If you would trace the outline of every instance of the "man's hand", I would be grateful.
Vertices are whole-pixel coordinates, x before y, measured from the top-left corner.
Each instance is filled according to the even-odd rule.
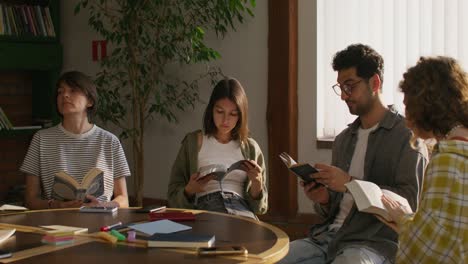
[[[308,198],[316,203],[320,203],[320,204],[324,205],[328,204],[329,200],[329,195],[328,191],[326,187],[322,186],[317,187],[317,183],[313,182],[307,184],[303,181],[300,181],[300,184],[303,188],[305,194]]]
[[[337,192],[346,192],[346,187],[343,185],[351,180],[351,176],[339,168],[332,166],[318,163],[314,166],[320,171],[311,175],[318,182],[323,184],[330,189]]]

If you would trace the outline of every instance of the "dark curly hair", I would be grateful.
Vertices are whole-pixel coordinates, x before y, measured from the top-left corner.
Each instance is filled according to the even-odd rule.
[[[349,46],[345,49],[336,53],[333,59],[332,66],[334,71],[338,71],[352,67],[356,67],[356,71],[358,76],[365,79],[370,79],[374,74],[378,74],[382,83],[383,83],[384,65],[384,61],[381,55],[369,46],[362,44],[354,44]]]
[[[468,128],[468,78],[467,74],[456,60],[450,57],[438,56],[436,57],[421,57],[416,65],[408,69],[399,85],[401,90],[405,94],[406,116],[407,120],[419,129],[431,132],[438,138],[442,138],[455,126],[460,124]]]

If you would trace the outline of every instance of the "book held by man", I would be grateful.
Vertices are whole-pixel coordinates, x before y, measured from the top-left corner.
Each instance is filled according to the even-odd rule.
[[[319,172],[317,169],[308,163],[297,163],[288,153],[284,152],[282,152],[279,156],[280,158],[290,171],[291,171],[303,181],[307,184],[315,181],[316,180],[309,175]],[[321,185],[323,184],[318,184],[317,187]]]
[[[346,187],[353,197],[357,207],[359,211],[378,215],[390,222],[392,220],[387,210],[383,204],[381,200],[382,194],[391,197],[407,208],[411,208],[406,198],[403,197],[391,191],[385,189],[381,189],[379,186],[372,182],[359,180],[354,180],[345,184]]]
[[[207,235],[195,234],[184,232],[181,233],[159,234],[155,234],[149,237],[147,243],[148,241],[148,247],[176,247],[193,248],[208,247],[212,247],[215,241],[215,235]]]
[[[80,183],[74,178],[68,174],[64,171],[60,171],[56,173],[55,180],[53,188],[53,194],[54,199],[61,200],[85,200],[86,195],[91,195],[95,197],[101,196],[104,192],[104,175],[103,171],[97,168],[92,168],[94,169],[89,170]]]
[[[244,162],[250,162],[247,160],[241,160],[231,164],[228,168],[226,165],[222,164],[212,164],[204,166],[199,169],[200,174],[199,179],[209,175],[214,175],[214,179],[218,181],[222,181],[226,175],[230,172],[234,170],[245,170]]]

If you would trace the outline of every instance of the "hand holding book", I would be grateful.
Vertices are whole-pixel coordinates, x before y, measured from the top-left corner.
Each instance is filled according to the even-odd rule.
[[[359,180],[353,180],[345,185],[353,197],[359,211],[378,215],[383,218],[387,222],[393,222],[403,215],[411,214],[412,211],[407,199],[391,191],[379,188],[379,186],[372,182]],[[382,197],[384,194],[387,199],[385,200],[390,201],[391,207],[390,211],[384,204]]]
[[[291,171],[302,180],[305,184],[309,184],[313,182],[317,183],[315,189],[323,185],[319,183],[310,175],[320,172],[316,168],[311,165],[307,163],[297,163],[288,153],[284,152],[282,152],[279,156],[280,158],[290,171]]]

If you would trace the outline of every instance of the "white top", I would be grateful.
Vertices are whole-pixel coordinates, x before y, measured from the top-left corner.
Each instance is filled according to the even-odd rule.
[[[104,173],[104,194],[97,199],[100,201],[110,201],[113,194],[114,180],[115,178],[130,176],[130,171],[121,145],[117,137],[111,133],[95,125],[88,132],[81,134],[74,134],[65,130],[61,124],[56,126],[38,131],[33,137],[24,161],[20,169],[24,173],[40,177],[42,196],[43,199],[51,199],[55,175],[59,171],[63,170],[80,182],[88,171],[92,168],[100,168]]]
[[[370,128],[366,129],[358,128],[358,137],[350,166],[348,173],[350,175],[357,179],[363,179],[364,175],[364,165],[368,142],[368,138],[370,133],[377,128],[378,124]],[[340,204],[340,209],[338,213],[335,218],[334,222],[329,227],[330,230],[338,230],[342,225],[344,221],[348,215],[354,203],[354,200],[352,196],[349,192],[345,192],[342,200]]]
[[[229,142],[225,144],[218,142],[214,136],[210,137],[203,135],[203,142],[199,153],[198,154],[198,169],[204,166],[215,164],[221,164],[228,168],[234,163],[240,160],[244,160],[245,159],[241,152],[240,143],[238,140]],[[222,182],[222,191],[236,193],[243,198],[244,186],[247,176],[246,171],[235,170],[227,174]],[[220,182],[214,180],[210,180],[207,185],[204,192],[195,194],[197,198],[212,192],[221,191]]]

